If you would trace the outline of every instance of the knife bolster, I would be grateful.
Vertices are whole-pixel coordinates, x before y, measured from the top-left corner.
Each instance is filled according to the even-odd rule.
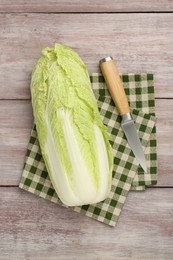
[[[133,119],[132,118],[130,111],[129,113],[122,115],[122,123]]]

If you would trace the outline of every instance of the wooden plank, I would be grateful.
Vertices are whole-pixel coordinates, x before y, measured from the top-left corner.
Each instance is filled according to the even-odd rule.
[[[88,1],[76,0],[62,0],[64,1],[58,0],[48,0],[44,1],[40,0],[35,0],[37,1],[32,0],[28,1],[24,0],[1,0],[0,5],[0,12],[59,12],[70,12],[68,13],[75,12],[132,12],[146,12],[173,11],[173,2],[168,0],[158,0],[160,1],[152,0],[153,1],[145,0],[147,1],[139,0],[131,0],[133,1],[125,0],[119,0],[115,1],[107,0],[109,1],[99,0]]]
[[[173,186],[168,184],[170,183],[168,182],[173,183],[173,167],[172,163],[173,155],[173,112],[172,114],[173,108],[173,100],[156,100],[156,104],[157,126],[157,130],[158,152],[158,172],[159,176],[158,181],[158,186]]]
[[[173,223],[172,219],[173,213],[173,189],[166,188],[162,189],[149,189],[144,192],[130,192],[127,200],[116,227],[112,228],[96,221],[50,202],[37,197],[17,188],[4,188],[0,187],[0,242],[1,259],[15,259],[21,260],[26,259],[52,260],[59,259],[89,259],[93,260],[100,259],[108,260],[121,259],[172,259],[173,251]]]
[[[0,185],[18,185],[21,176],[25,155],[33,120],[32,111],[30,101],[12,101],[0,100],[0,120],[1,124],[0,133],[0,170],[1,172]],[[158,170],[159,176],[158,182],[158,186],[173,186],[173,166],[172,162],[173,154],[172,129],[173,123],[173,100],[156,100],[156,111],[158,119],[157,122],[158,150],[158,162],[159,166]]]
[[[31,130],[33,118],[32,117],[32,111],[30,101],[0,101],[0,125],[1,123],[0,132],[0,173],[1,171],[0,185],[18,185],[20,177],[22,173],[26,151],[27,145],[29,138]]]
[[[76,50],[82,58],[86,64],[89,72],[98,72],[98,63],[100,59],[107,55],[112,55],[116,60],[120,72],[153,72],[155,76],[156,97],[173,97],[172,85],[173,63],[172,55],[173,53],[173,14],[157,14],[152,14],[50,14],[0,14],[0,76],[1,80],[0,99],[23,99],[30,98],[30,93],[29,89],[31,72],[43,48],[48,46],[52,47],[55,42],[60,42],[70,46]]]

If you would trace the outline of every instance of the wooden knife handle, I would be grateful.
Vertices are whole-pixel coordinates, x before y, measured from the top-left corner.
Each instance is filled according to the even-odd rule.
[[[101,60],[100,61],[100,65],[102,73],[105,79],[106,84],[113,100],[118,110],[120,115],[122,115],[126,114],[130,112],[130,108],[128,102],[127,97],[125,93],[124,88],[114,61],[112,58],[113,57],[108,57]]]

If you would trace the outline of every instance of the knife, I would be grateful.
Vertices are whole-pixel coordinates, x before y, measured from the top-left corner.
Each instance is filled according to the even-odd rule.
[[[126,94],[125,93],[124,88],[117,69],[114,61],[112,57],[109,56],[100,60],[100,67],[103,75],[105,79],[106,84],[113,100],[116,106],[119,113],[122,117],[122,119],[121,126],[124,132],[128,142],[137,160],[143,169],[146,174],[147,170],[147,169],[145,157],[139,137],[136,129],[135,124],[132,118],[131,113]]]

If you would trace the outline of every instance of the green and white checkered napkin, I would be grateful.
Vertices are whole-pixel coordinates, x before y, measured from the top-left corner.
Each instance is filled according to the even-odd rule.
[[[88,205],[77,207],[71,207],[73,210],[110,225],[115,226],[130,189],[135,190],[144,190],[146,185],[153,185],[157,183],[157,164],[155,114],[154,110],[155,106],[154,95],[153,74],[125,74],[121,75],[126,94],[127,94],[132,113],[145,153],[148,169],[148,173],[144,174],[128,144],[120,125],[121,119],[107,90],[102,75],[95,73],[91,75],[91,81],[93,89],[104,124],[108,126],[108,130],[112,138],[111,145],[112,143],[114,158],[114,163],[112,184],[111,191],[108,198],[102,202],[92,205]],[[35,125],[34,124],[31,134],[27,150],[26,159],[22,176],[19,186],[21,188],[58,204],[63,205],[55,192],[50,180],[41,154]]]

